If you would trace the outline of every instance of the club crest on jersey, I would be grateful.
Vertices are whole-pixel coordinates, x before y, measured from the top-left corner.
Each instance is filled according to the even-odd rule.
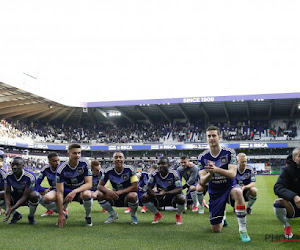
[[[20,182],[21,189],[22,188],[26,188],[26,182]]]
[[[171,186],[173,182],[172,179],[169,179],[167,180],[168,186]]]
[[[129,176],[127,174],[123,174],[125,175],[122,175],[122,179],[125,181],[128,181],[129,180]]]
[[[247,179],[251,176],[250,175],[249,173],[245,173],[244,176],[245,179]]]
[[[83,168],[81,167],[82,168],[78,168],[78,174],[83,174],[84,172]]]
[[[222,156],[221,158],[220,156],[220,160],[223,165],[227,163],[228,163],[227,158],[226,156]]]

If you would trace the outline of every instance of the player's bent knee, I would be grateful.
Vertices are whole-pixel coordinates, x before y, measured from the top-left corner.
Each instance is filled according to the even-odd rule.
[[[47,193],[44,197],[45,198],[43,198],[45,202],[57,201],[56,200],[56,196],[57,198],[56,194],[58,194],[54,191],[51,191]]]
[[[137,193],[133,192],[131,192],[127,194],[126,199],[130,202],[136,202],[138,198]]]
[[[186,201],[184,196],[182,195],[177,195],[176,198],[176,203],[181,205],[185,204]]]
[[[144,194],[141,198],[142,203],[146,203],[150,201],[150,196],[148,194]]]
[[[203,192],[204,190],[204,188],[199,184],[197,184],[196,189],[197,192]]]
[[[256,197],[258,192],[257,188],[253,187],[251,188],[250,189],[250,193],[249,191],[250,195],[251,195]]]
[[[83,191],[82,194],[82,199],[86,200],[84,199],[90,199],[92,196],[92,192],[89,190],[85,190],[87,191]]]
[[[215,233],[221,233],[222,229],[222,228],[221,224],[217,224],[219,225],[212,225],[211,228],[212,232]]]
[[[244,200],[242,190],[238,188],[235,188],[231,190],[231,195],[235,201],[240,201]]]
[[[281,198],[277,199],[274,201],[274,207],[277,207],[278,205],[282,207],[287,207],[289,204],[287,201]]]
[[[41,200],[41,195],[36,191],[32,191],[29,195],[28,200],[34,203],[39,202],[40,198]]]

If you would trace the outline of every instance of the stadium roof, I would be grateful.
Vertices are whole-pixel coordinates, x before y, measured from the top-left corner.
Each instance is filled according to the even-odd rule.
[[[272,99],[243,100],[211,102],[181,103],[147,104],[124,106],[92,107],[72,107],[63,105],[53,101],[11,86],[7,84],[0,82],[0,119],[25,120],[33,121],[42,120],[48,122],[53,122],[79,124],[95,124],[100,122],[109,123],[134,123],[138,121],[147,121],[151,123],[155,123],[160,121],[171,122],[177,119],[184,119],[192,121],[196,120],[211,123],[225,121],[267,120],[276,118],[290,120],[300,116],[300,110],[298,107],[300,104],[300,98]],[[120,117],[117,113],[121,113]]]

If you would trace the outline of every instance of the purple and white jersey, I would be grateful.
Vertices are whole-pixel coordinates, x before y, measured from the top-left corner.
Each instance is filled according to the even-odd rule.
[[[256,182],[256,178],[252,167],[248,165],[247,165],[242,173],[239,170],[239,168],[237,168],[237,173],[236,178],[237,184],[242,185],[247,185],[251,183],[252,182]]]
[[[120,173],[117,172],[114,167],[109,167],[105,169],[104,173],[101,178],[101,181],[104,181],[105,184],[109,179],[111,184],[114,191],[122,190],[131,186],[131,183],[136,182],[138,181],[135,170],[132,166],[128,166],[126,164],[123,168],[122,172]]]
[[[230,148],[221,147],[221,149],[218,155],[214,156],[212,156],[209,149],[205,150],[202,154],[199,155],[198,160],[199,164],[199,168],[200,170],[204,169],[204,166],[208,166],[208,162],[210,161],[214,162],[215,166],[223,169],[228,170],[228,165],[231,164],[236,165],[236,154],[234,150]],[[227,178],[226,177],[216,173],[215,172],[212,178],[209,182],[208,191],[209,189],[209,195],[214,197],[215,196],[219,197],[218,196],[222,195],[225,191],[226,190],[230,188],[236,184],[236,180],[235,179]]]
[[[177,188],[182,188],[181,178],[179,174],[176,170],[169,169],[169,173],[164,177],[163,178],[158,170],[153,171],[150,176],[148,183],[148,185],[150,188],[154,188],[156,186],[158,191],[164,190],[165,191],[169,191],[173,190]]]
[[[92,186],[91,191],[96,191],[101,178],[103,174],[101,170],[99,173],[100,174],[96,176],[92,175]]]
[[[85,183],[85,177],[88,176],[92,176],[92,173],[88,161],[82,158],[80,158],[78,163],[76,167],[72,168],[70,166],[68,162],[69,161],[64,162],[57,168],[56,175],[56,183],[64,183],[64,191],[70,192],[75,189],[79,187]]]
[[[23,172],[20,178],[18,179],[17,180],[15,176],[12,171],[8,173],[6,178],[5,181],[5,187],[12,187],[14,192],[21,194],[23,194],[26,187],[34,191],[36,183],[36,179],[35,175],[31,172],[27,170],[23,169]]]
[[[0,171],[0,190],[3,190],[5,185],[6,171],[1,168]]]
[[[138,191],[141,192],[146,192],[149,178],[149,174],[146,172],[142,172],[140,178],[138,182]]]
[[[53,171],[50,165],[46,165],[41,171],[37,179],[37,184],[39,191],[44,191],[46,188],[40,186],[45,177],[46,177],[49,185],[51,189],[57,188],[56,187],[56,171]]]

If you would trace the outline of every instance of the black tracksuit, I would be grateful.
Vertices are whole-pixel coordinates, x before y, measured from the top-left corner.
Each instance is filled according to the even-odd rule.
[[[292,201],[294,197],[296,195],[300,196],[300,166],[299,166],[291,159],[290,155],[287,159],[287,166],[283,168],[282,172],[279,177],[274,187],[274,191],[276,195],[280,198],[282,198],[288,201]]]

